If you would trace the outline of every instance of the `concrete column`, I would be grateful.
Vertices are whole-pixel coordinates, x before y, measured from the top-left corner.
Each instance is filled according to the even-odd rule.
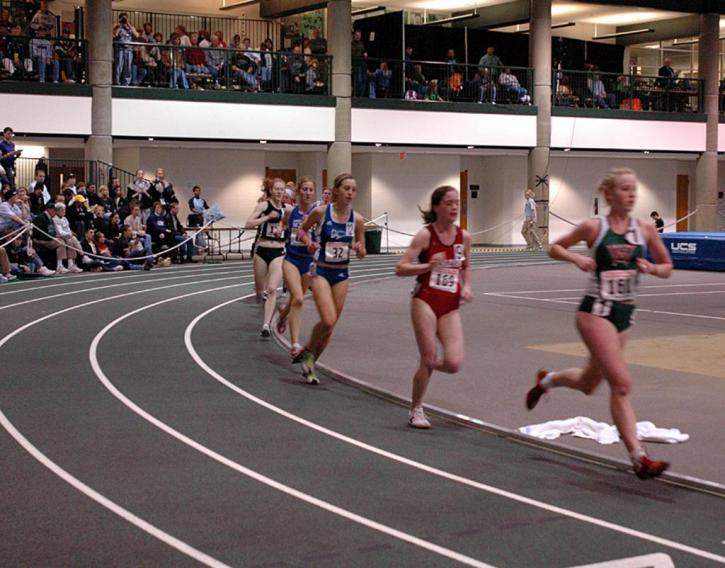
[[[328,149],[328,183],[331,187],[334,178],[341,173],[350,172],[352,168],[351,149],[351,98],[352,94],[351,81],[351,0],[330,0],[327,7],[328,29],[328,42],[329,50],[333,57],[332,68],[332,93],[336,100],[335,123],[335,139]]]
[[[718,138],[719,110],[718,106],[719,74],[718,68],[719,60],[719,14],[701,14],[700,19],[699,56],[698,62],[699,78],[704,80],[704,110],[707,116],[706,139],[706,151],[698,158],[696,170],[696,184],[695,206],[698,212],[694,217],[694,224],[689,225],[696,231],[714,231],[718,230],[717,207],[718,177]]]
[[[549,184],[551,129],[552,67],[551,32],[551,0],[531,0],[530,7],[529,66],[533,68],[533,88],[534,102],[537,107],[537,125],[536,146],[530,151],[528,159],[528,185],[536,192],[537,211],[542,242],[549,243]]]
[[[88,51],[89,81],[92,88],[92,101],[91,134],[86,143],[85,150],[85,159],[90,160],[98,160],[111,163],[113,158],[112,139],[112,95],[111,91],[113,71],[112,20],[112,7],[111,0],[86,0],[86,36],[88,40]]]

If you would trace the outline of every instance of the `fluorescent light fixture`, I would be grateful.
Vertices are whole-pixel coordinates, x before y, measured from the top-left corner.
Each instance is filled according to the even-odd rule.
[[[552,25],[551,28],[552,30],[562,28],[575,26],[577,24],[574,22],[565,22],[567,23],[563,23]],[[515,33],[525,34],[529,33],[530,29],[526,28],[528,29],[523,30],[519,30],[512,33]]]
[[[468,144],[467,149],[474,149],[474,146],[473,145],[469,145]]]
[[[154,141],[154,138],[152,137],[148,137],[148,141]]]
[[[627,36],[636,35],[644,33],[650,33],[655,31],[654,28],[643,28],[641,29],[619,32],[597,36],[592,37],[592,40],[608,39]]]
[[[260,3],[260,0],[242,0],[237,2],[233,2],[229,4],[226,3],[226,0],[224,0],[224,5],[219,8],[219,10],[223,11],[227,10],[231,10]]]
[[[566,152],[570,152],[571,150],[571,148],[564,148],[563,151]]]
[[[259,143],[262,144],[266,144],[267,142],[267,140],[260,140]]]
[[[383,145],[380,143],[375,143],[375,147],[380,147]]]
[[[351,16],[357,16],[373,12],[385,10],[385,6],[371,6],[373,7],[360,8],[351,12]]]
[[[679,42],[677,38],[673,40],[673,42],[672,47],[679,46],[685,46],[699,43],[700,40],[696,38],[689,40],[684,41],[680,41]],[[725,36],[720,36],[718,39],[719,41],[725,39]]]
[[[650,151],[649,150],[645,150],[644,149],[643,154],[648,155],[650,154]]]
[[[467,14],[463,14],[451,17],[428,22],[424,23],[423,26],[437,25],[454,22],[471,19],[479,18],[481,16],[477,13],[472,12]]]

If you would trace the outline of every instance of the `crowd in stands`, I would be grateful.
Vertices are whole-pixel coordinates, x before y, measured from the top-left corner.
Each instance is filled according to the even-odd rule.
[[[165,86],[184,89],[233,89],[253,92],[262,91],[275,91],[319,94],[325,92],[328,77],[326,52],[327,44],[318,29],[313,29],[309,38],[302,37],[293,45],[291,53],[276,53],[272,38],[267,38],[257,46],[252,46],[250,38],[235,35],[228,44],[222,31],[211,32],[203,29],[189,32],[180,24],[168,39],[154,31],[151,23],[145,23],[139,31],[129,22],[127,14],[121,14],[113,30],[115,52],[114,83],[123,86]]]
[[[117,177],[112,180],[111,187],[78,181],[72,172],[64,178],[62,187],[57,193],[50,190],[47,171],[40,166],[35,173],[35,180],[27,187],[15,187],[5,178],[0,205],[0,284],[14,279],[19,275],[49,276],[71,272],[90,272],[151,269],[154,265],[167,266],[173,263],[196,262],[193,257],[205,249],[206,241],[203,231],[191,239],[185,225],[179,219],[179,202],[172,183],[167,180],[163,168],[157,168],[154,180],[146,178],[144,170],[138,170],[135,179],[124,189]],[[190,213],[186,224],[192,229],[204,226],[204,211],[210,208],[196,185],[188,204]],[[9,160],[4,153],[0,164]]]

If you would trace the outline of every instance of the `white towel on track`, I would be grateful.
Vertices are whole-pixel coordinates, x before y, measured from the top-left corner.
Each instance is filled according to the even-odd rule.
[[[518,428],[518,432],[546,440],[553,440],[558,438],[563,434],[570,434],[576,437],[591,439],[605,445],[617,443],[620,439],[619,434],[615,426],[602,422],[597,422],[590,418],[580,416],[575,418],[552,421]],[[654,442],[668,443],[672,444],[687,441],[690,436],[675,428],[658,428],[651,421],[637,422],[637,435],[639,440]]]

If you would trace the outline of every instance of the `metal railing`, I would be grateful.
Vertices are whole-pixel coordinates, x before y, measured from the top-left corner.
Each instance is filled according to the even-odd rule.
[[[219,31],[223,34],[224,41],[230,46],[235,35],[239,35],[241,39],[248,37],[251,41],[251,46],[255,48],[259,47],[262,41],[269,38],[276,42],[281,36],[281,26],[280,22],[245,18],[223,17],[164,13],[145,11],[134,11],[115,9],[113,11],[114,22],[118,22],[121,14],[127,14],[129,23],[133,25],[139,32],[143,31],[144,24],[150,24],[152,33],[160,33],[164,41],[168,40],[178,27],[183,27],[187,34],[203,31],[213,34]]]
[[[40,169],[44,170],[46,174],[46,183],[51,194],[55,194],[62,188],[64,180],[73,174],[78,182],[82,182],[98,186],[105,185],[111,188],[114,177],[118,179],[125,195],[127,186],[134,180],[135,174],[100,161],[56,159],[42,158],[26,158],[20,157],[15,160],[14,180],[16,187],[28,187],[35,179],[36,172]]]
[[[46,38],[8,34],[0,34],[0,80],[13,80],[17,81],[87,83],[87,41],[65,37],[52,37]]]
[[[427,61],[376,59],[371,58],[361,59],[353,59],[352,68],[354,97],[409,99],[408,100],[454,101],[502,104],[531,104],[532,69],[519,67],[481,67],[477,65],[467,65],[455,62],[435,62]]]
[[[576,107],[641,111],[655,111],[685,113],[696,113],[703,112],[703,81],[698,79],[670,78],[595,72],[559,70],[553,72],[552,93],[553,105],[563,107]]]
[[[253,92],[301,93],[330,95],[331,56],[305,56],[300,53],[261,51],[213,47],[207,48],[137,42],[123,43],[115,42],[114,84],[122,86],[145,86],[178,89],[215,89],[238,90]]]

